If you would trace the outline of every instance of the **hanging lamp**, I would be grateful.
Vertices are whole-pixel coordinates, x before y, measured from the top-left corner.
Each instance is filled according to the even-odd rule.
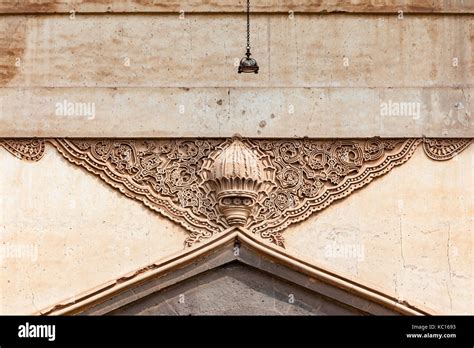
[[[259,67],[255,59],[250,57],[251,56],[250,47],[250,0],[247,0],[247,37],[246,56],[241,59],[239,64],[238,73],[252,73],[252,72],[256,74],[258,73]]]

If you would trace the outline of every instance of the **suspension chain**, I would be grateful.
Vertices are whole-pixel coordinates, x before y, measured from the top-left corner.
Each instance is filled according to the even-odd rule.
[[[247,49],[249,52],[250,48],[250,0],[247,0]]]

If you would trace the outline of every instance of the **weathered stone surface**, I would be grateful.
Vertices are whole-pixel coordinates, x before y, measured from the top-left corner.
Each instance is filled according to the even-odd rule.
[[[0,137],[222,137],[237,133],[251,137],[413,137],[473,137],[474,28],[473,24],[474,2],[467,0],[350,0],[279,1],[255,0],[252,21],[252,52],[262,68],[259,75],[236,75],[235,60],[242,57],[245,41],[245,21],[243,1],[171,1],[134,1],[0,0],[0,12],[15,15],[0,15]],[[433,163],[419,151],[411,161],[363,190],[285,232],[288,252],[384,290],[390,294],[433,309],[441,313],[474,313],[473,282],[474,150],[472,146],[449,163]],[[38,247],[37,260],[2,256],[0,278],[0,314],[29,314],[182,249],[185,234],[178,226],[121,197],[84,172],[66,164],[51,150],[40,163],[23,163],[0,149],[0,243]],[[55,104],[65,102],[94,104],[95,117],[57,115]],[[388,103],[420,103],[420,115],[382,115],[381,104]],[[326,246],[350,248],[364,246],[363,260],[326,255]],[[152,16],[133,12],[164,12]],[[333,11],[359,14],[318,14]],[[403,19],[398,19],[398,10],[405,11]],[[130,12],[126,14],[105,14],[100,12]],[[427,13],[431,15],[410,15],[406,12]],[[287,11],[296,11],[293,20]],[[70,10],[78,11],[72,20]]]
[[[278,313],[287,312],[279,310],[279,301],[287,311],[300,313],[302,309],[316,314],[359,313],[377,315],[420,314],[429,313],[420,308],[398,303],[392,298],[381,295],[376,289],[367,289],[360,284],[349,282],[321,269],[302,264],[292,258],[288,258],[283,250],[271,249],[270,245],[255,244],[253,238],[242,230],[235,231],[223,239],[217,239],[199,248],[186,251],[186,257],[182,255],[172,268],[168,267],[170,260],[164,260],[129,274],[126,278],[118,279],[115,284],[106,288],[96,289],[92,297],[90,292],[80,295],[75,302],[67,301],[41,312],[47,315],[102,315],[117,314],[133,311],[150,314],[162,309],[165,301],[167,305],[174,306],[174,301],[169,298],[170,293],[180,292],[177,299],[178,307],[172,314],[183,314],[182,309],[188,314],[201,314],[199,311],[224,314],[258,314],[271,313],[272,309],[267,306],[268,301],[276,304],[274,309]],[[267,300],[265,304],[257,302],[250,298],[241,298],[242,290],[250,295]],[[210,308],[206,298],[215,296],[224,303],[216,303]],[[229,280],[224,278],[230,278],[232,284],[224,284],[225,290],[220,287]],[[330,299],[334,306],[325,305],[327,299]],[[289,308],[288,304],[297,307]],[[192,303],[188,304],[190,297]]]
[[[0,148],[0,268],[0,314],[31,314],[65,299],[93,288],[183,249],[186,233],[177,225],[158,215],[143,209],[140,203],[126,199],[82,170],[69,164],[54,151],[47,152],[41,162],[33,163],[22,162]]]
[[[238,263],[231,263],[186,280],[160,292],[152,294],[115,311],[108,314],[115,315],[355,315],[363,313],[294,284],[289,283],[266,273]]]
[[[259,75],[237,75],[234,61],[242,56],[245,20],[231,15],[189,15],[182,20],[172,16],[84,15],[73,20],[66,16],[2,16],[0,27],[6,34],[0,41],[0,99],[0,137],[50,136],[112,136],[116,137],[209,136],[230,136],[238,132],[245,136],[280,137],[304,136],[315,137],[425,136],[472,137],[473,42],[474,28],[470,15],[407,17],[400,21],[396,16],[333,15],[329,16],[297,15],[293,20],[284,15],[256,15],[253,22],[253,52],[261,67]],[[66,101],[76,103],[95,103],[97,114],[96,120],[84,122],[84,117],[58,117],[54,115],[56,103]],[[381,103],[420,103],[421,114],[404,117],[381,117]]]
[[[339,204],[333,205],[320,214],[315,215],[302,224],[288,228],[285,232],[286,250],[314,264],[329,268],[347,277],[383,287],[385,293],[420,304],[444,314],[474,314],[473,262],[474,202],[474,148],[470,147],[450,162],[436,163],[426,158],[420,148],[409,162]]]
[[[194,0],[185,2],[176,0],[157,1],[149,0],[35,0],[18,0],[14,2],[10,0],[0,0],[0,13],[62,13],[74,10],[81,12],[177,12],[181,10],[189,12],[241,12],[244,8],[244,0],[218,0],[204,1]],[[251,3],[255,11],[264,12],[287,12],[291,10],[297,12],[370,12],[379,13],[396,12],[401,10],[413,13],[474,13],[474,5],[468,0],[380,0],[309,0],[305,1],[291,0],[282,1],[274,0],[255,0]]]
[[[434,162],[426,157],[421,147],[410,161],[360,191],[317,214],[305,222],[288,228],[284,233],[287,252],[311,263],[331,270],[346,277],[378,288],[395,297],[430,308],[440,313],[474,313],[472,279],[474,195],[474,148],[471,146],[449,162]],[[32,163],[22,162],[0,148],[0,232],[3,244],[37,247],[37,260],[27,254],[22,257],[2,257],[0,312],[4,314],[28,314],[47,307],[181,250],[186,234],[181,228],[167,220],[145,210],[140,205],[122,197],[82,170],[68,164],[53,151],[48,151],[40,162]],[[338,254],[338,250],[346,250],[347,254]]]
[[[235,63],[244,55],[245,35],[245,18],[232,15],[191,15],[183,19],[167,15],[150,16],[146,15],[90,15],[78,16],[73,20],[66,16],[1,16],[0,31],[5,33],[0,40],[0,86],[19,87],[265,87],[340,87],[403,88],[436,87],[472,87],[474,79],[473,51],[474,31],[472,16],[459,15],[407,16],[401,21],[395,16],[329,15],[297,15],[293,20],[285,15],[256,15],[252,21],[252,52],[260,66],[259,74],[237,74]]]
[[[237,133],[247,137],[307,137],[317,138],[340,137],[345,138],[378,136],[385,137],[474,137],[474,115],[472,102],[473,88],[381,88],[377,89],[367,88],[193,88],[189,89],[171,88],[0,88],[0,137],[230,137]],[[94,116],[56,114],[57,105],[65,102],[94,104]],[[400,115],[383,114],[382,106],[391,103],[414,103],[419,105],[419,113]]]

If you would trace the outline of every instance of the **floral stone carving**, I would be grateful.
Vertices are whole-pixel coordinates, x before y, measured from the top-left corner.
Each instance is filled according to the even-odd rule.
[[[43,139],[0,139],[0,147],[3,147],[12,154],[20,159],[30,161],[36,161],[40,160],[43,156],[45,149],[45,143]]]
[[[468,147],[471,143],[471,139],[424,139],[423,146],[425,152],[427,156],[434,160],[443,161],[451,159]]]
[[[472,139],[382,139],[378,138],[355,140],[338,139],[326,140],[296,139],[288,140],[226,139],[57,139],[0,139],[0,145],[21,159],[36,161],[43,156],[46,141],[50,142],[66,159],[90,172],[128,197],[140,201],[147,207],[162,214],[185,227],[190,232],[185,245],[191,246],[231,227],[237,225],[271,242],[283,247],[284,241],[281,233],[288,225],[301,221],[368,184],[376,178],[387,173],[393,168],[406,162],[421,143],[428,157],[435,160],[448,160],[467,148]]]
[[[265,160],[262,155],[255,150],[253,151],[238,138],[234,138],[230,143],[220,147],[220,151],[216,151],[210,157],[202,168],[201,173],[203,180],[203,187],[206,191],[218,204],[218,210],[224,217],[229,225],[246,225],[247,221],[257,202],[262,201],[273,184],[275,170],[270,164],[267,158]]]

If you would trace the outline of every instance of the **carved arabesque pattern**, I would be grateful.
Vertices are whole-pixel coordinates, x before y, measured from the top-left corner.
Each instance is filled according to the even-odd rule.
[[[224,220],[216,213],[215,203],[208,198],[200,186],[201,180],[197,173],[198,169],[202,166],[202,162],[221,141],[213,140],[109,140],[105,139],[89,140],[79,140],[57,139],[52,142],[63,156],[73,163],[83,166],[89,171],[99,176],[110,185],[118,189],[127,196],[141,201],[150,208],[161,213],[185,227],[192,232],[186,242],[189,245],[209,237],[225,228]]]
[[[403,163],[410,158],[420,141],[419,139],[396,140],[384,140],[376,138],[359,141],[343,140],[329,141],[323,140],[271,141],[261,140],[255,142],[259,148],[270,156],[278,174],[276,178],[277,189],[270,193],[258,215],[254,217],[249,229],[279,244],[280,232],[290,224],[306,219],[312,213],[323,209],[333,202],[346,196],[355,190],[366,185],[375,178],[388,172],[395,166]]]
[[[0,139],[0,146],[3,147],[12,154],[20,159],[30,161],[38,161],[43,157],[45,149],[45,143],[43,139]]]
[[[427,156],[434,160],[443,161],[451,159],[468,147],[471,143],[471,139],[437,139],[425,138],[423,142],[423,147],[425,152]]]
[[[343,198],[399,165],[407,161],[421,142],[428,157],[435,160],[443,161],[454,157],[469,146],[472,139],[389,139],[372,138],[364,140],[257,140],[248,139],[242,140],[269,174],[263,191],[258,193],[258,198],[245,226],[246,229],[280,246],[285,247],[281,232],[289,225],[308,218],[312,213],[322,210],[335,201]],[[149,208],[162,214],[185,227],[190,233],[185,245],[190,246],[227,229],[229,225],[219,212],[214,192],[206,186],[204,174],[208,165],[235,140],[220,139],[169,139],[163,140],[119,139],[47,139],[70,162],[83,167],[128,197],[140,201]],[[37,161],[44,155],[45,139],[0,139],[0,145],[20,159]]]

